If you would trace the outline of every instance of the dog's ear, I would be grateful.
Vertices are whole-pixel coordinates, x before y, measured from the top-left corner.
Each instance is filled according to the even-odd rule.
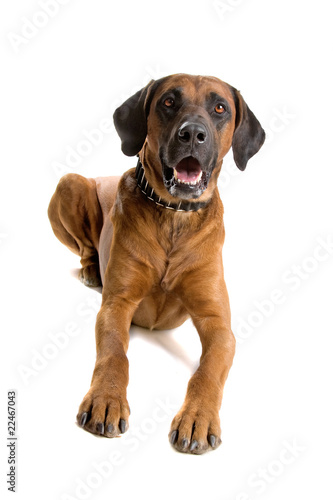
[[[232,88],[234,97],[236,109],[236,116],[235,129],[233,137],[232,146],[234,159],[238,168],[243,171],[246,167],[248,160],[258,152],[265,140],[265,133],[259,122],[253,113],[249,108],[238,90]]]
[[[139,153],[145,141],[147,133],[147,120],[152,99],[156,89],[162,80],[151,80],[148,85],[126,100],[121,106],[116,109],[113,116],[114,124],[121,141],[121,148],[124,154],[128,156],[133,156]]]

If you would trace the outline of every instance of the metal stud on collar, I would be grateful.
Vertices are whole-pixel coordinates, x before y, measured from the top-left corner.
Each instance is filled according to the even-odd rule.
[[[154,202],[157,205],[173,211],[180,212],[194,212],[206,206],[207,202],[187,202],[181,201],[177,204],[172,204],[171,202],[167,202],[161,199],[161,197],[156,195],[153,188],[150,187],[148,182],[145,176],[144,168],[139,159],[136,168],[135,175],[137,180],[137,184],[142,193],[150,200]]]

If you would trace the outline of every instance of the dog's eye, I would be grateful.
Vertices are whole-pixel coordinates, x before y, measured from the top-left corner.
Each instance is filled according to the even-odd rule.
[[[215,107],[214,109],[216,113],[221,114],[222,114],[226,111],[225,110],[224,106],[220,103],[218,103]]]
[[[166,98],[168,99],[165,99],[163,104],[167,107],[170,108],[174,106],[175,104],[175,103],[174,99],[170,98]]]

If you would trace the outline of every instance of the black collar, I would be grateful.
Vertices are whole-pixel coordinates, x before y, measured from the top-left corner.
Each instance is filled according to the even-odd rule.
[[[137,180],[137,184],[141,191],[148,199],[152,201],[157,205],[165,208],[171,210],[178,212],[194,212],[206,206],[208,202],[191,202],[181,201],[177,204],[170,203],[165,201],[155,193],[153,188],[149,185],[147,180],[145,176],[144,168],[139,159],[136,168],[135,175]]]

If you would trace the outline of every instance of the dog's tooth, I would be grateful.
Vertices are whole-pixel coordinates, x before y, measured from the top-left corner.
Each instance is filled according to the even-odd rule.
[[[198,180],[192,181],[186,181],[178,178],[176,169],[174,169],[174,178],[177,182],[179,184],[191,185],[194,186],[198,184],[201,179],[202,175],[202,173],[201,171],[197,179]]]

